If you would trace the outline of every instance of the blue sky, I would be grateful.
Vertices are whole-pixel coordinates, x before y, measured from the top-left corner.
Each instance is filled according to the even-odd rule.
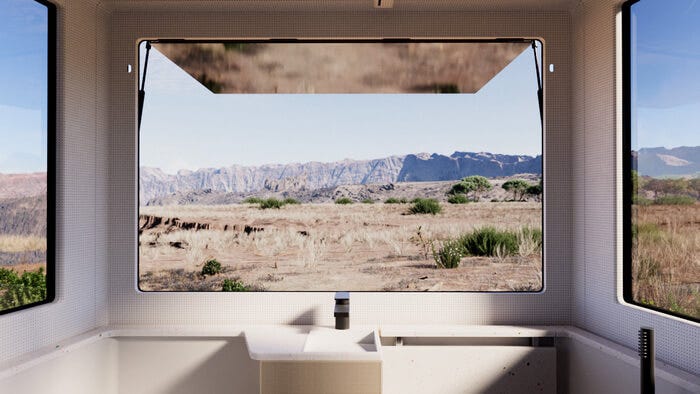
[[[0,17],[0,139],[0,173],[46,172],[46,124],[47,88],[46,84],[47,64],[47,8],[33,1],[21,0],[2,0],[2,10]]]
[[[638,48],[632,57],[633,70],[633,81],[639,80],[641,82],[633,84],[633,107],[637,109],[633,113],[633,149],[662,146],[669,148],[680,146],[700,146],[700,3],[696,0],[643,0],[633,6],[633,48]]]
[[[157,167],[171,173],[181,169],[195,170],[199,168],[315,161],[327,162],[345,159],[370,159],[421,152],[450,154],[457,150],[536,155],[541,154],[541,134],[536,91],[537,87],[532,50],[528,49],[476,94],[324,94],[318,95],[288,94],[213,94],[155,50],[151,50],[146,87],[146,96],[140,142],[140,166]]]

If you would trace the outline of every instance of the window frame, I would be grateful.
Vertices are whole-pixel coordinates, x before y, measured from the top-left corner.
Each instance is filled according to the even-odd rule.
[[[622,186],[623,210],[622,214],[623,240],[623,265],[622,269],[623,299],[628,304],[685,320],[700,323],[700,319],[636,301],[633,295],[632,248],[632,207],[633,189],[631,173],[632,169],[631,158],[632,147],[631,143],[632,135],[632,51],[632,6],[641,0],[629,0],[622,4],[622,118]]]
[[[57,115],[57,6],[48,0],[31,0],[46,7],[47,11],[47,106],[47,130],[47,143],[45,147],[47,151],[47,165],[46,169],[47,175],[46,210],[47,214],[46,239],[46,296],[43,300],[0,311],[0,315],[11,313],[54,302],[56,298],[55,262],[56,216],[56,137]]]
[[[243,44],[265,44],[288,43],[292,44],[337,43],[351,44],[370,43],[376,44],[387,43],[493,43],[536,42],[541,52],[539,60],[539,76],[542,89],[541,125],[540,136],[540,149],[542,160],[542,171],[541,220],[542,240],[541,273],[542,280],[540,289],[535,291],[487,291],[467,290],[437,291],[429,293],[441,294],[456,293],[460,294],[533,295],[540,295],[545,293],[547,289],[546,246],[547,242],[546,215],[546,156],[545,147],[546,125],[546,95],[545,40],[540,37],[529,37],[468,38],[442,39],[408,38],[348,39],[304,39],[288,38],[280,39],[276,38],[266,39],[231,39],[223,38],[219,39],[179,38],[141,38],[136,41],[136,64],[138,65],[135,82],[134,99],[137,103],[141,83],[143,67],[140,51],[141,45],[148,42],[166,44],[215,44],[220,43]],[[149,290],[142,289],[140,280],[141,256],[139,249],[140,236],[138,223],[140,216],[141,132],[138,120],[138,108],[134,117],[136,137],[136,219],[135,223],[136,253],[136,271],[135,275],[136,289],[139,294],[210,294],[223,293],[220,291]],[[326,293],[334,290],[265,290],[260,293]],[[413,294],[422,293],[415,290],[411,291],[353,290],[354,293],[400,294],[404,293]],[[533,94],[537,95],[537,90],[533,88]]]

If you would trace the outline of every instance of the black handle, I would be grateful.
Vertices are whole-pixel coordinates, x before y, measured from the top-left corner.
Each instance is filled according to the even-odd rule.
[[[643,394],[655,394],[654,362],[654,334],[653,329],[642,327],[639,331],[639,338],[638,351],[640,359],[640,392]]]

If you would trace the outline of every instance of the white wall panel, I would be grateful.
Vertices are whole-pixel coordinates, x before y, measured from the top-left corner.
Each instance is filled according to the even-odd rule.
[[[83,0],[56,0],[58,7],[58,102],[57,115],[57,201],[56,302],[0,316],[0,362],[39,349],[106,323],[108,287],[106,272],[107,255],[104,235],[106,230],[105,211],[107,179],[103,176],[106,165],[106,97],[103,87],[108,87],[105,59],[107,37],[108,15],[91,1]]]
[[[545,163],[546,177],[546,230],[547,238],[545,276],[546,291],[540,294],[502,294],[448,293],[440,294],[356,293],[352,295],[352,322],[366,324],[372,323],[551,324],[567,324],[570,320],[572,231],[571,214],[571,188],[569,99],[570,17],[568,12],[423,12],[381,11],[329,12],[295,10],[259,12],[243,11],[223,2],[156,2],[141,6],[136,3],[115,8],[111,20],[111,65],[116,71],[111,74],[110,99],[111,110],[109,147],[110,161],[110,226],[108,230],[111,286],[110,295],[110,323],[122,325],[213,325],[257,323],[332,324],[332,293],[257,293],[253,294],[191,293],[139,293],[136,289],[137,202],[136,133],[135,121],[137,76],[121,71],[129,64],[137,64],[137,41],[147,38],[199,38],[293,37],[316,38],[360,37],[539,37],[545,41],[545,64],[555,63],[556,73],[545,73],[546,116],[547,122]]]
[[[573,32],[574,42],[573,65],[573,123],[574,223],[574,263],[573,278],[574,294],[574,322],[578,326],[631,348],[636,348],[638,330],[640,326],[650,326],[656,329],[655,338],[658,358],[696,375],[700,374],[700,325],[624,304],[619,301],[621,290],[621,225],[618,207],[621,179],[619,136],[621,132],[620,105],[620,68],[616,60],[619,54],[616,46],[619,38],[616,31],[620,6],[609,2],[587,1],[575,10]]]

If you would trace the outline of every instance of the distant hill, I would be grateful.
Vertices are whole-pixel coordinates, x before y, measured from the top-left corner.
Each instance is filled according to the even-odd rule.
[[[172,195],[206,190],[215,192],[238,193],[247,193],[263,190],[275,192],[312,190],[337,187],[343,185],[386,184],[400,182],[424,182],[454,180],[471,175],[482,175],[488,177],[500,177],[526,173],[542,174],[542,156],[506,155],[488,153],[456,152],[449,156],[434,154],[412,154],[404,156],[394,156],[372,160],[348,160],[326,163],[316,162],[254,166],[233,166],[221,168],[200,169],[196,171],[181,170],[176,174],[167,174],[156,168],[140,167],[140,186],[139,193],[142,205],[151,199]]]
[[[668,149],[662,147],[648,148],[642,148],[638,152],[632,152],[632,168],[637,169],[641,175],[654,177],[677,176],[696,176],[700,175],[700,146],[694,147],[680,147]]]
[[[45,236],[47,227],[47,200],[45,195],[41,196],[27,197],[18,198],[0,199],[0,234],[21,235],[30,235]]]
[[[37,196],[45,194],[47,189],[47,173],[13,174],[4,174],[0,173],[0,199]]]

